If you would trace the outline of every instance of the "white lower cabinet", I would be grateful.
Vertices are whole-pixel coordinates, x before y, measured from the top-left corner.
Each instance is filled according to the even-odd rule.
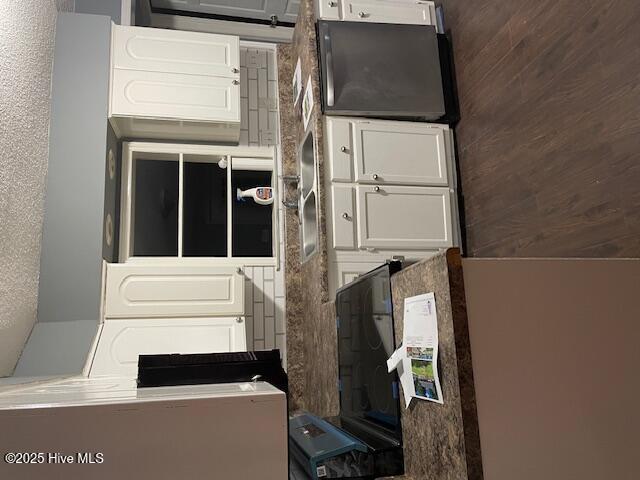
[[[436,25],[435,6],[433,1],[413,0],[340,0],[330,1],[320,0],[316,2],[318,18],[329,20],[338,20],[368,22],[409,24]]]
[[[427,187],[387,186],[379,187],[357,186],[357,214],[358,248],[405,249],[423,249],[444,248],[452,246],[452,221],[449,189],[445,187]]]
[[[124,319],[112,320],[108,319],[104,322],[90,371],[90,376],[112,375],[117,376],[133,377],[137,375],[138,356],[144,354],[164,354],[179,353],[183,354],[246,351],[245,321],[243,317],[207,317],[205,318]]]
[[[458,245],[460,236],[456,192],[457,184],[454,153],[453,133],[447,125],[411,122],[328,116],[325,120],[325,175],[328,253],[329,259],[329,284],[331,295],[338,288],[396,256],[412,261],[431,256],[437,251]]]

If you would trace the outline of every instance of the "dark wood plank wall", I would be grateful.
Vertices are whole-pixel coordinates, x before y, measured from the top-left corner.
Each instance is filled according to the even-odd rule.
[[[464,197],[468,256],[640,257],[640,3],[636,0],[442,0],[447,27],[451,30],[462,119],[456,131],[462,189]]]

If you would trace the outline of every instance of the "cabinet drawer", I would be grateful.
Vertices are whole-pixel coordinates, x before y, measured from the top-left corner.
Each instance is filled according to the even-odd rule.
[[[113,73],[112,82],[111,115],[118,116],[169,118],[188,120],[222,122],[240,122],[239,107],[240,87],[230,78],[203,76],[115,69]]]
[[[114,375],[134,378],[137,374],[138,356],[148,354],[166,354],[177,353],[186,354],[245,351],[246,347],[245,323],[243,317],[215,317],[209,318],[134,319],[108,320],[104,322],[90,373],[92,377],[102,375]]]
[[[332,230],[333,248],[338,249],[355,249],[354,218],[354,188],[349,186],[333,185],[331,189],[332,201]]]
[[[448,185],[447,164],[447,153],[445,135],[445,128],[410,122],[356,121],[353,124],[353,143],[355,166],[355,180],[360,183],[372,183],[422,185]]]
[[[342,20],[384,23],[414,24],[435,25],[435,6],[433,2],[386,0],[341,0]]]
[[[385,186],[377,187],[357,186],[357,212],[358,248],[409,249],[421,249],[442,248],[452,246],[452,227],[450,193],[448,188]]]
[[[337,181],[348,182],[352,181],[353,149],[351,135],[351,121],[344,119],[327,117],[325,133],[327,137],[327,144],[326,153],[330,168],[330,177],[332,181]]]
[[[112,35],[112,67],[123,69],[201,75],[209,75],[239,78],[239,38],[235,36],[141,27],[135,27],[114,25]]]
[[[235,268],[214,266],[180,266],[121,263],[107,265],[105,296],[105,318],[129,318],[228,315],[244,315],[244,277]]]

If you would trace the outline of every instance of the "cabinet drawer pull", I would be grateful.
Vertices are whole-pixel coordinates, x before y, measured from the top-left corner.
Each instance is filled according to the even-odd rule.
[[[366,12],[362,11],[358,13],[358,15],[361,19],[362,18],[368,17],[368,14]]]
[[[335,7],[337,6],[337,2],[335,1],[328,1],[328,6],[331,7]]]
[[[376,174],[373,174],[372,176],[373,180],[378,180],[379,178],[380,177]]]
[[[375,186],[374,189],[375,192],[379,192],[380,191],[380,187],[379,186]]]
[[[239,69],[234,67],[233,69],[232,67],[232,73],[236,74],[239,73]]]
[[[233,85],[238,85],[240,84],[239,80],[235,80],[235,78],[232,82]]]

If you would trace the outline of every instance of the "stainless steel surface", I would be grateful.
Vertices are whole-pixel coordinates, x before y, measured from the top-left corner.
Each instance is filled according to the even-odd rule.
[[[324,41],[326,50],[326,80],[327,106],[334,106],[334,93],[333,70],[333,57],[331,43],[331,39],[327,31],[323,36]]]
[[[299,155],[300,180],[300,186],[303,199],[307,196],[312,189],[315,178],[315,171],[316,167],[315,157],[314,138],[313,131],[310,130],[303,142],[298,155]]]
[[[299,228],[300,228],[301,262],[304,263],[317,251],[318,241],[318,233],[317,194],[318,168],[315,150],[315,139],[314,130],[310,129],[302,142],[298,153],[298,157],[300,177],[298,192]]]
[[[352,21],[338,21],[318,20],[319,59],[321,68],[323,113],[327,115],[335,115],[413,119],[422,121],[439,119],[446,113],[438,41],[434,26]],[[353,13],[368,20],[372,18],[371,12],[357,10]]]
[[[301,247],[301,256],[303,262],[309,259],[316,250],[318,241],[317,209],[315,192],[314,190],[304,202],[301,214],[302,224],[301,232],[302,236]]]

